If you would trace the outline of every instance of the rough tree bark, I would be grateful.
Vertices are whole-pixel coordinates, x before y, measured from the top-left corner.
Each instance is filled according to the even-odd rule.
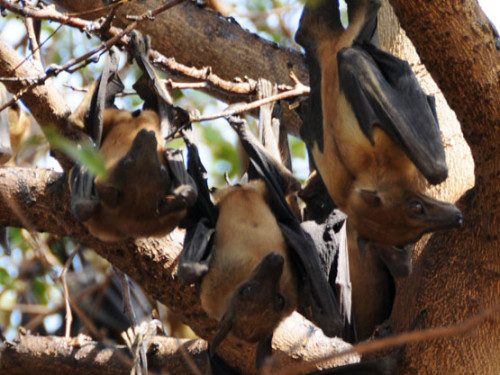
[[[397,331],[418,327],[444,325],[461,320],[491,304],[499,302],[500,283],[498,218],[500,199],[496,191],[500,178],[499,142],[500,110],[500,57],[484,15],[473,0],[461,1],[432,2],[390,0],[404,27],[415,44],[422,60],[438,83],[461,123],[476,162],[476,187],[459,202],[466,220],[462,230],[433,236],[416,262],[414,274],[400,288],[391,320]],[[210,339],[215,325],[202,311],[192,290],[182,287],[172,276],[180,244],[180,237],[132,241],[116,244],[104,244],[94,239],[69,215],[66,186],[50,172],[2,169],[1,187],[4,197],[0,202],[0,224],[26,226],[12,213],[10,201],[15,201],[20,210],[25,213],[31,226],[41,230],[50,230],[64,217],[65,224],[53,230],[65,232],[98,252],[141,284],[154,297],[184,314],[184,319],[203,337]],[[281,49],[243,31],[234,23],[187,3],[175,9],[178,13],[161,15],[153,22],[142,23],[139,28],[153,36],[153,46],[166,56],[174,56],[183,63],[198,66],[211,66],[218,75],[227,79],[244,76],[273,78],[276,83],[288,82],[288,72],[292,70],[307,84],[302,57],[296,52]],[[497,354],[500,348],[499,319],[486,323],[475,335],[465,338],[440,340],[431,343],[408,346],[404,353],[404,362],[399,373],[455,373],[496,374],[500,365]],[[230,341],[222,347],[222,355],[232,364],[238,364],[248,371],[252,366],[252,348],[242,348]],[[86,10],[101,1],[75,2],[60,0],[55,2],[71,11],[82,5]],[[131,3],[138,7],[121,11],[138,15],[151,7],[152,1]],[[45,124],[50,115],[47,110],[36,119]],[[122,14],[118,14],[118,22],[125,22]],[[274,344],[285,350],[279,340]]]
[[[400,282],[391,321],[397,331],[438,326],[460,321],[490,306],[500,303],[500,247],[499,228],[500,201],[498,193],[500,178],[500,156],[498,148],[500,136],[500,53],[495,47],[494,35],[487,19],[476,1],[408,1],[390,0],[403,27],[413,42],[423,62],[441,89],[456,114],[475,161],[475,187],[457,202],[464,215],[463,229],[432,236],[414,263],[414,272],[409,278]],[[406,347],[398,374],[497,374],[500,369],[500,320],[498,316],[480,327],[474,334],[459,338],[435,340]]]

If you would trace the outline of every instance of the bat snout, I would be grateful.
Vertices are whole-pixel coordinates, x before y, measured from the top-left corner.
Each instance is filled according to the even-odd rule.
[[[129,151],[123,160],[127,163],[127,168],[138,170],[149,171],[160,169],[160,162],[158,156],[157,146],[158,146],[155,132],[144,129],[137,134]]]
[[[463,217],[461,212],[455,205],[447,203],[443,203],[441,209],[436,213],[434,222],[435,224],[435,230],[441,230],[452,229],[461,226],[463,222]]]
[[[451,215],[452,217],[451,222],[451,226],[450,228],[460,227],[463,223],[463,216],[461,212],[458,208],[454,207],[454,209]]]
[[[284,264],[284,260],[283,256],[275,252],[271,252],[265,256],[254,270],[252,274],[249,279],[250,282],[256,282],[256,285],[259,285],[259,288],[263,288],[270,291],[279,288],[279,284],[283,270]]]
[[[149,131],[145,129],[142,129],[136,136],[133,142],[132,149],[138,149],[142,150],[147,148],[148,147],[152,147],[156,152],[157,144],[156,136],[154,131]]]
[[[275,276],[279,275],[278,280],[283,270],[284,262],[284,257],[279,254],[275,252],[271,252],[265,256],[257,268],[256,273]]]

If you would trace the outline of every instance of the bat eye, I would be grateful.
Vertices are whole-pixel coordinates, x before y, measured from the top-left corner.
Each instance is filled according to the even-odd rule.
[[[252,285],[248,284],[246,284],[240,289],[239,294],[240,297],[246,299],[244,298],[248,298],[254,293],[254,289]]]
[[[424,213],[425,212],[424,207],[422,203],[418,201],[413,201],[411,202],[410,203],[410,209],[412,214],[418,216],[422,216]]]
[[[129,155],[128,155],[121,159],[120,163],[121,167],[128,167],[132,165],[134,161],[133,157],[132,157]]]
[[[365,203],[371,206],[372,206],[376,207],[381,205],[381,199],[378,195],[376,191],[372,191],[363,189],[359,189],[358,192]]]
[[[284,309],[285,305],[285,300],[284,298],[281,294],[277,293],[274,298],[273,305],[275,311],[280,311]]]

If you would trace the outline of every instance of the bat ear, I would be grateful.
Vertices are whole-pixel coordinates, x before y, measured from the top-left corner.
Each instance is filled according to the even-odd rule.
[[[233,314],[230,312],[226,312],[219,323],[217,332],[215,336],[210,345],[209,352],[211,357],[214,355],[217,348],[223,340],[224,340],[231,330],[233,325]]]
[[[381,199],[377,193],[377,191],[373,191],[362,189],[357,189],[357,191],[364,202],[371,206],[380,206],[381,204]]]

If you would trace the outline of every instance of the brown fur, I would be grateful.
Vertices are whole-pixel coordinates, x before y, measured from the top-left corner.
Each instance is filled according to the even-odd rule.
[[[285,300],[285,308],[276,315],[262,313],[269,309],[265,304],[252,307],[251,311],[238,312],[238,320],[233,323],[232,332],[237,336],[247,341],[259,341],[270,335],[281,320],[293,312],[297,304],[297,286],[288,256],[286,243],[275,218],[266,201],[267,197],[267,189],[263,180],[255,180],[245,185],[229,187],[217,191],[215,198],[219,213],[216,229],[214,256],[210,264],[210,270],[204,278],[201,287],[200,294],[202,306],[209,316],[220,321],[228,312],[232,298],[238,288],[249,279],[256,268],[265,256],[271,252],[275,252],[281,255],[285,260],[279,288]]]
[[[360,1],[349,26],[345,31],[340,25],[332,25],[330,20],[319,17],[319,24],[314,24],[314,20],[307,18],[301,21],[301,35],[305,35],[306,43],[314,45],[308,51],[313,50],[321,68],[321,96],[322,104],[324,149],[320,150],[316,143],[311,150],[317,167],[333,200],[348,216],[351,223],[359,234],[373,241],[387,245],[398,245],[414,242],[424,233],[456,226],[460,221],[460,214],[456,208],[451,205],[431,199],[423,194],[424,188],[423,177],[401,148],[393,141],[385,131],[378,127],[373,130],[374,146],[362,132],[352,108],[339,87],[337,53],[343,48],[351,46],[364,24],[367,12],[371,12],[369,1]],[[425,215],[415,215],[415,201],[425,208]]]
[[[394,296],[394,280],[381,260],[373,251],[367,251],[363,256],[360,252],[357,245],[357,234],[348,226],[347,230],[349,261],[349,270],[351,278],[352,292],[352,311],[356,328],[357,340],[363,340],[369,338],[373,333],[376,327],[385,321],[389,317],[392,307]]]
[[[125,157],[138,133],[144,129],[154,132],[156,138],[158,159],[161,165],[166,165],[163,143],[160,137],[160,118],[155,112],[147,110],[141,112],[138,117],[134,117],[128,112],[112,108],[105,111],[103,126],[103,139],[100,151],[104,159],[108,175],[106,179],[97,178],[95,182],[102,201],[96,213],[85,224],[93,235],[105,241],[114,241],[129,237],[146,236],[158,236],[166,234],[173,230],[186,213],[184,209],[160,216],[158,212],[159,201],[167,198],[168,184],[159,176],[160,170],[153,170],[147,167],[134,169],[134,176],[123,176],[123,171],[115,174],[115,169],[120,161]],[[111,200],[120,200],[112,203],[106,201],[109,195],[113,196]]]

